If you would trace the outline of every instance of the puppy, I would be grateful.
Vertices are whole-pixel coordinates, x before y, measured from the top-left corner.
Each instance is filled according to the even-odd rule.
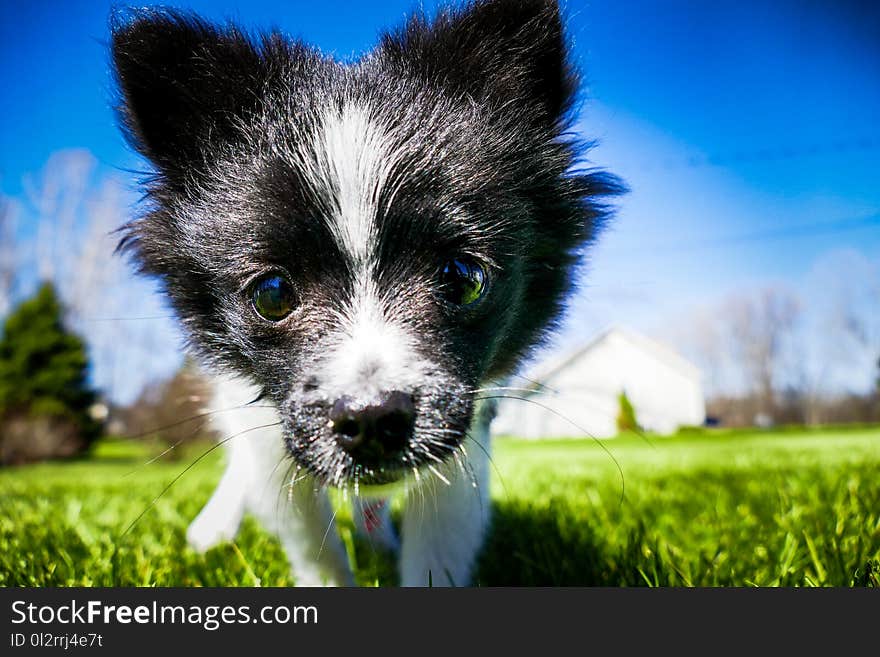
[[[125,226],[122,246],[145,273],[158,278],[183,325],[191,351],[216,378],[214,409],[226,437],[229,464],[214,494],[188,530],[188,541],[200,551],[234,535],[244,512],[251,512],[283,542],[297,585],[351,585],[354,581],[335,523],[327,488],[340,487],[353,502],[356,524],[376,545],[398,549],[385,497],[399,488],[406,497],[401,529],[400,581],[403,586],[468,585],[489,520],[489,429],[497,387],[556,325],[584,247],[593,240],[605,214],[604,198],[620,189],[611,176],[577,167],[583,149],[568,132],[577,82],[556,2],[549,0],[476,0],[429,17],[416,13],[401,28],[383,33],[375,49],[353,62],[342,62],[276,32],[252,35],[233,25],[216,26],[192,15],[169,10],[145,10],[113,20],[112,60],[118,86],[120,123],[130,142],[152,165],[143,213]]]

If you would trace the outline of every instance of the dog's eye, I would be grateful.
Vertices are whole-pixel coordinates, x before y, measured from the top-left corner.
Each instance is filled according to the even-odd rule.
[[[286,278],[277,274],[272,274],[259,279],[252,287],[252,304],[255,311],[264,319],[274,322],[279,322],[291,313],[295,304],[295,294],[292,286]]]
[[[463,257],[458,259],[451,260],[444,264],[440,273],[441,292],[448,302],[460,306],[468,306],[474,304],[482,298],[486,290],[487,284],[487,275],[482,265],[469,258]]]

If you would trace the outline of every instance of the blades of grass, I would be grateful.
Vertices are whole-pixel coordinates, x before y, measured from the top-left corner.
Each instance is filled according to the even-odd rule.
[[[236,543],[233,541],[230,545],[238,557],[247,574],[251,577],[255,587],[261,587],[261,580],[255,573],[248,562]]]
[[[278,426],[282,422],[273,422],[251,428],[235,434],[217,442],[195,459],[170,482],[131,523],[122,534],[120,538],[124,538],[149,510],[153,508],[158,500],[182,477],[199,462],[215,450],[231,440],[241,435],[257,430],[274,426]]]
[[[352,571],[357,572],[358,568],[355,545],[355,541],[352,530],[347,526],[339,526],[339,534],[344,546]]]
[[[648,587],[653,588],[657,587],[657,582],[650,579],[642,568],[638,566],[637,571]]]
[[[496,395],[492,396],[474,398],[478,400],[495,399],[515,399],[528,402],[543,408],[564,420],[592,439],[609,457],[615,465],[619,474],[621,483],[621,492],[619,502],[619,506],[623,505],[625,498],[625,479],[622,468],[618,460],[609,449],[597,438],[578,424],[563,414],[545,404],[529,398],[513,397],[502,395]]]
[[[798,541],[791,532],[787,532],[785,536],[783,547],[781,551],[781,558],[779,564],[778,577],[774,585],[785,585],[788,576],[794,572],[793,566],[798,550]]]
[[[816,574],[819,585],[824,585],[827,580],[827,575],[825,570],[820,561],[819,556],[814,543],[805,529],[803,530],[803,534]]]

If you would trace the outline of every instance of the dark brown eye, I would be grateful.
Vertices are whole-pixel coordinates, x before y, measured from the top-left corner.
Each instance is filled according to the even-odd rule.
[[[488,277],[483,267],[472,259],[464,257],[448,261],[442,268],[440,274],[441,293],[448,302],[458,306],[469,306],[481,300],[487,288]]]
[[[268,321],[276,322],[280,321],[289,315],[295,306],[295,294],[292,286],[286,278],[276,273],[259,279],[252,288],[252,304],[255,312]]]

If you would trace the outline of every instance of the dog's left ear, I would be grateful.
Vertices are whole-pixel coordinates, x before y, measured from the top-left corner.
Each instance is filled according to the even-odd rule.
[[[203,160],[206,151],[215,150],[218,143],[235,137],[237,119],[257,108],[258,91],[270,73],[272,50],[281,48],[277,39],[257,43],[233,26],[219,28],[191,14],[161,9],[143,9],[127,15],[120,14],[113,17],[111,54],[113,67],[120,93],[120,118],[132,145],[166,173]]]
[[[401,31],[383,36],[381,47],[383,53],[409,70],[502,111],[507,108],[522,110],[526,103],[534,120],[555,126],[570,107],[577,84],[576,76],[571,66],[557,0],[476,0],[459,9],[443,11],[431,22],[421,13],[412,17]]]

